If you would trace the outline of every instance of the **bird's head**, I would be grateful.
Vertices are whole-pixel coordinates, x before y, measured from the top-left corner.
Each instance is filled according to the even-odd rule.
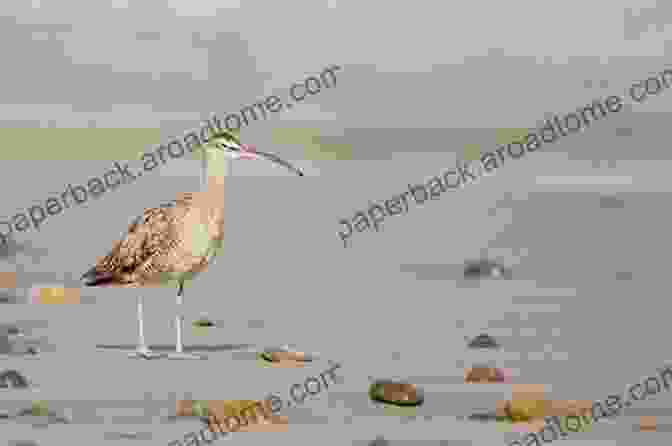
[[[203,146],[201,146],[205,154],[223,154],[228,160],[266,160],[282,166],[299,176],[303,176],[303,172],[275,154],[259,151],[255,147],[241,143],[237,136],[231,132],[224,130],[219,130],[213,134]]]

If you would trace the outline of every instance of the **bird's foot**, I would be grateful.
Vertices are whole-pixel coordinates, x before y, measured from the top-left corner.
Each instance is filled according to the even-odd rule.
[[[149,348],[142,346],[143,347],[138,347],[135,352],[130,353],[128,356],[132,358],[147,359],[152,359],[160,357],[160,355],[151,351]]]
[[[168,360],[169,359],[186,360],[198,360],[207,359],[207,356],[203,355],[199,355],[183,352],[179,352],[175,351],[177,352],[172,352],[167,355]]]

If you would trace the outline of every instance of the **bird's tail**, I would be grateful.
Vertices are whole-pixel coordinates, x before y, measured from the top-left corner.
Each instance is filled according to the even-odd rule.
[[[82,275],[81,279],[85,286],[99,286],[111,283],[115,281],[115,277],[112,273],[106,272],[101,272],[94,267]]]

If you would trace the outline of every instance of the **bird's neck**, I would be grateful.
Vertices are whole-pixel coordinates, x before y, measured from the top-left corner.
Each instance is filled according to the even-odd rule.
[[[206,151],[202,159],[201,170],[201,191],[211,199],[214,206],[220,205],[223,206],[224,192],[224,181],[226,176],[230,176],[231,172],[231,161],[222,154],[214,151]]]

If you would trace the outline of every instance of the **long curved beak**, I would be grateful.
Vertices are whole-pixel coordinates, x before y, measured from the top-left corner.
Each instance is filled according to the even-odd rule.
[[[266,160],[280,165],[286,168],[292,172],[300,176],[304,176],[303,172],[294,166],[290,163],[281,158],[277,155],[270,153],[259,151],[255,147],[247,145],[242,145],[243,149],[241,151],[241,159],[249,159]]]

